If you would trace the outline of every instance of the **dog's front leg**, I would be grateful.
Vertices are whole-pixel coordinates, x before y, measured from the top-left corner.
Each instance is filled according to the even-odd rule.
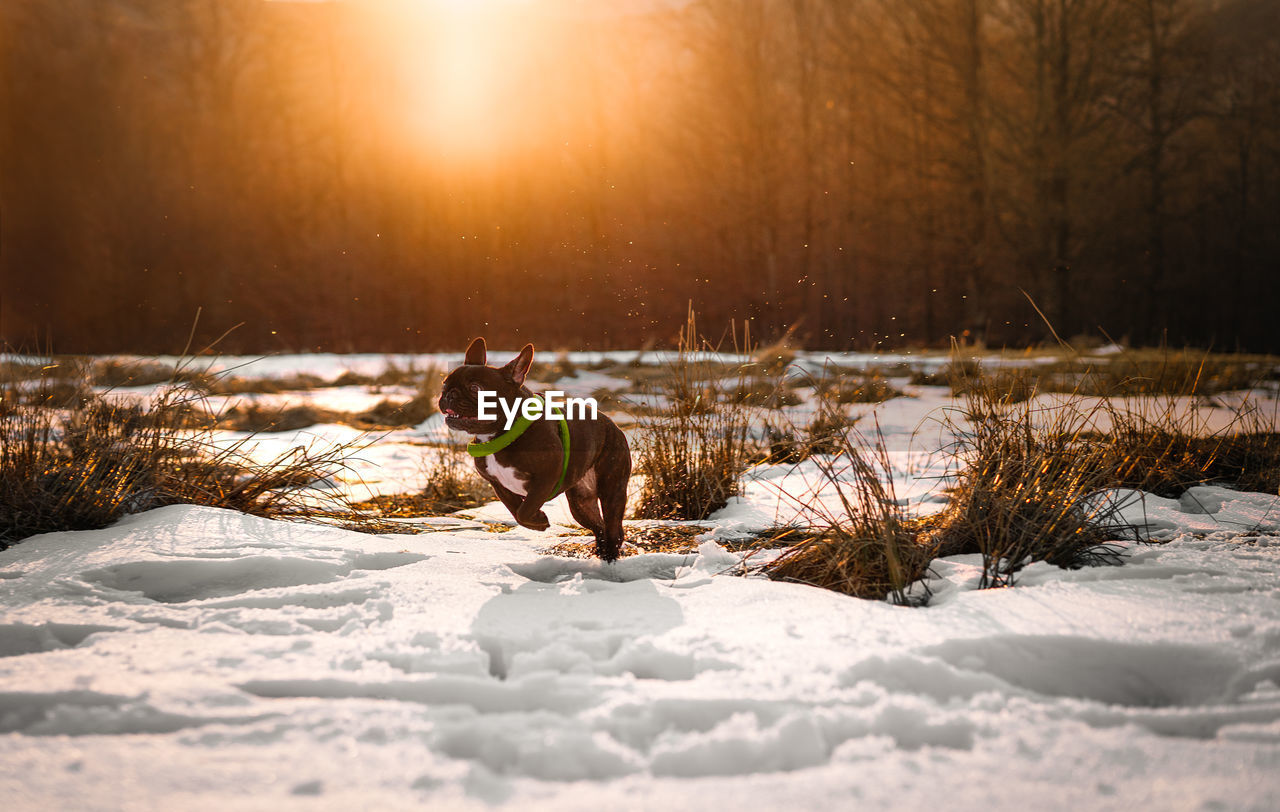
[[[514,516],[520,525],[533,530],[544,531],[549,528],[550,522],[541,508],[552,496],[555,486],[555,482],[540,482],[536,479],[530,482],[529,492],[524,498],[517,510],[513,511]]]
[[[543,500],[537,501],[531,511],[528,507],[531,501],[530,497],[520,495],[508,489],[497,481],[490,481],[500,500],[520,525],[533,530],[544,531],[550,526],[549,520],[540,509]]]
[[[500,483],[496,481],[490,481],[494,491],[512,516],[516,517],[519,510],[524,500],[524,497],[509,490]]]

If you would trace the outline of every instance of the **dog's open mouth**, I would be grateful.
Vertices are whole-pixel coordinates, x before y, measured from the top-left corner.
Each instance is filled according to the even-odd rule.
[[[465,415],[452,408],[442,408],[440,412],[444,415],[446,425],[458,429],[465,430],[472,429],[480,423],[475,415]]]

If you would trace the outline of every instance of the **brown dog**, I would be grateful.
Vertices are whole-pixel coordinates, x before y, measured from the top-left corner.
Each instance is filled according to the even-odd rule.
[[[463,364],[446,377],[438,406],[449,427],[475,436],[470,449],[480,476],[493,485],[495,492],[520,525],[542,532],[550,526],[541,506],[560,492],[564,492],[573,518],[595,535],[596,554],[608,563],[618,558],[623,540],[623,519],[632,461],[626,435],[606,416],[600,413],[595,419],[535,419],[508,431],[502,409],[497,410],[497,418],[487,420],[477,417],[479,393],[485,390],[508,402],[538,397],[523,385],[533,358],[533,344],[526,345],[516,358],[501,368],[486,366],[486,346],[483,338],[476,338],[468,348]]]

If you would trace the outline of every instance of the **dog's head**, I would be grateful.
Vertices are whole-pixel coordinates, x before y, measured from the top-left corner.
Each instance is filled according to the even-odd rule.
[[[491,420],[477,419],[477,395],[482,390],[494,391],[498,398],[511,401],[532,395],[523,385],[533,359],[534,347],[528,343],[515,358],[502,367],[486,366],[486,344],[482,337],[475,339],[467,349],[463,365],[453,370],[444,381],[438,406],[450,428],[473,434],[488,434],[501,432],[503,423],[500,410],[495,409],[498,418]]]

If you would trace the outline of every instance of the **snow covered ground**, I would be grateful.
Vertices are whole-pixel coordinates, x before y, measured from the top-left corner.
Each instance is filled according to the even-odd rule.
[[[214,509],[178,506],[135,516],[108,530],[38,536],[0,555],[0,788],[8,808],[481,808],[629,808],[1000,807],[1278,808],[1280,802],[1280,544],[1274,536],[1220,532],[1131,549],[1126,565],[1070,572],[1035,564],[1016,588],[977,591],[978,561],[958,556],[935,564],[934,604],[921,610],[853,599],[814,588],[720,575],[737,560],[709,539],[697,555],[641,554],[614,564],[538,556],[546,538],[522,529],[495,535],[462,520],[438,520],[440,533],[380,537],[259,519]],[[1235,497],[1259,515],[1278,511],[1262,497]]]
[[[968,555],[935,561],[924,609],[859,600],[814,588],[728,574],[740,560],[716,541],[799,516],[782,491],[802,493],[814,476],[804,465],[753,470],[744,496],[711,520],[697,555],[643,554],[610,565],[542,554],[570,524],[561,499],[551,505],[552,532],[492,531],[491,522],[512,523],[498,503],[459,516],[420,520],[424,534],[374,536],[181,505],[133,516],[106,530],[36,536],[0,553],[0,794],[5,809],[452,809],[1023,808],[1280,809],[1280,498],[1204,485],[1175,500],[1127,492],[1109,494],[1161,544],[1122,541],[1124,566],[1065,571],[1041,563],[1026,568],[1013,589],[977,590],[981,562]],[[877,409],[900,498],[917,511],[941,506],[936,434],[920,421],[946,400],[939,389],[924,387]],[[444,437],[438,422],[373,438],[343,486],[355,493],[411,490],[423,474],[424,443]],[[305,440],[348,441],[349,427],[317,426],[260,437],[263,457]],[[287,369],[337,377],[327,360]]]
[[[139,362],[178,365],[188,372],[203,371],[243,378],[277,378],[296,375],[307,375],[331,382],[346,372],[374,377],[389,369],[422,371],[433,367],[450,368],[462,362],[464,352],[394,354],[360,353],[312,353],[265,355],[169,356],[114,356],[120,363]],[[848,369],[870,369],[906,365],[925,372],[936,373],[958,357],[951,352],[926,350],[895,352],[850,352],[800,351],[794,354],[799,371],[815,374],[832,365]],[[575,365],[638,363],[648,365],[658,364],[675,356],[671,351],[636,351],[632,350],[549,352],[538,352],[538,361],[564,359]],[[977,360],[990,367],[1022,367],[1051,363],[1059,359],[1054,354],[998,353],[963,351],[959,358]],[[730,363],[745,363],[753,359],[741,354],[693,352],[685,355],[690,361],[707,358]],[[49,363],[53,360],[35,356],[0,353],[0,362]],[[1104,363],[1122,348],[1112,345],[1086,353],[1094,363]],[[498,361],[515,357],[519,348],[490,350],[489,357]]]

